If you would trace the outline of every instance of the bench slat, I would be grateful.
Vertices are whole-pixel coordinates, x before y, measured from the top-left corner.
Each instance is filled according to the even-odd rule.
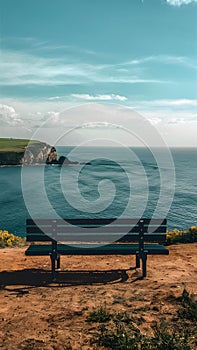
[[[138,242],[139,240],[139,235],[138,233],[134,234],[128,234],[121,237],[120,236],[122,235],[112,234],[107,234],[109,235],[103,234],[96,235],[88,234],[77,234],[69,235],[61,234],[57,234],[51,237],[44,234],[38,234],[34,233],[36,234],[29,234],[27,237],[27,241],[31,242],[38,241],[53,241],[51,240],[70,242],[76,241],[81,242],[117,242],[115,241],[124,242]],[[149,234],[145,234],[144,237],[144,241],[149,242],[165,242],[166,240],[166,235],[160,234],[156,234],[153,233]]]
[[[166,225],[167,223],[167,219],[158,219],[152,218],[154,219],[142,218],[143,219],[135,218],[131,219],[127,218],[118,219],[114,218],[106,218],[84,219],[86,218],[70,219],[66,218],[64,219],[38,219],[34,221],[33,219],[27,219],[26,222],[27,225],[50,225],[54,223],[54,224],[61,225],[69,225],[69,223],[73,225],[102,225],[106,225],[112,223],[113,221],[115,225],[119,224],[128,225],[134,225],[138,223],[138,222],[142,222],[146,225],[150,225],[148,224],[151,223],[151,225]]]
[[[45,226],[40,227],[36,226],[31,226],[33,227],[27,227],[27,232],[28,234],[33,233],[39,233],[52,234],[57,232],[59,233],[76,234],[74,233],[81,234],[85,233],[94,235],[94,234],[98,233],[99,235],[103,233],[124,233],[126,234],[130,232],[133,233],[139,233],[140,229],[140,228],[136,226],[131,228],[130,226],[111,226],[91,227],[87,227],[65,226],[66,227],[61,226],[57,227],[57,228]],[[165,233],[166,231],[166,227],[164,226],[147,226],[143,228],[143,232],[146,233]]]
[[[139,244],[112,244],[103,246],[99,246],[90,248],[81,246],[82,245],[76,246],[70,246],[62,244],[58,244],[58,253],[62,255],[116,255],[120,254],[121,255],[125,255],[136,254],[136,252],[139,248]],[[26,250],[25,254],[30,256],[39,255],[47,255],[51,254],[51,245],[32,245]],[[154,255],[155,254],[161,254],[168,255],[169,251],[164,246],[157,244],[145,244],[144,247],[148,254]]]

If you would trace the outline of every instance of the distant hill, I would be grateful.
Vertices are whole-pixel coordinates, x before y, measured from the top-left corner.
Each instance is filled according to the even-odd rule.
[[[8,138],[0,138],[0,165],[17,165],[28,164],[26,165],[45,163],[51,151],[51,146],[46,143],[35,140],[20,139]]]
[[[11,152],[20,152],[25,150],[28,144],[36,145],[42,143],[39,141],[24,139],[6,138],[0,138],[0,152],[6,152],[4,151]]]

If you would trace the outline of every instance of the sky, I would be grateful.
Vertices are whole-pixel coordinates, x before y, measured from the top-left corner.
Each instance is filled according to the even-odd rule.
[[[0,0],[0,137],[40,138],[51,142],[53,136],[77,127],[77,132],[73,132],[73,138],[66,141],[72,143],[79,136],[76,143],[91,137],[99,137],[98,131],[108,139],[115,129],[110,124],[127,125],[129,129],[135,128],[136,118],[132,112],[134,111],[144,118],[144,124],[140,126],[146,130],[147,122],[159,133],[168,146],[197,147],[197,0],[46,0]],[[86,133],[83,124],[89,122]],[[82,125],[83,132],[81,137],[80,125]],[[119,138],[124,141],[124,135]]]

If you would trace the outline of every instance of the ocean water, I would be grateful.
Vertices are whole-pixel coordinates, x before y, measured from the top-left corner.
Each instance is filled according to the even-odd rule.
[[[133,218],[142,217],[168,217],[168,228],[186,229],[193,225],[197,225],[197,149],[171,149],[170,154],[161,149],[156,149],[152,152],[144,148],[133,149],[111,148],[87,148],[57,147],[58,155],[68,156],[69,160],[81,162],[80,163],[67,166],[8,166],[0,167],[0,184],[1,188],[0,197],[0,229],[4,229],[22,236],[25,236],[25,222],[28,217],[41,218],[107,217],[129,217]]]

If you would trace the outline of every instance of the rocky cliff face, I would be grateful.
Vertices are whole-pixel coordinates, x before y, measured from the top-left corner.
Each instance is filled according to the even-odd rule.
[[[22,160],[24,155],[24,152],[16,152],[10,151],[12,152],[6,151],[1,151],[0,154],[0,165],[17,165],[22,164]]]
[[[32,142],[25,147],[20,149],[21,151],[8,150],[4,150],[0,149],[0,165],[27,165],[46,164],[50,165],[55,164],[62,166],[63,165],[78,164],[78,162],[74,162],[70,161],[67,157],[62,156],[58,159],[56,148],[42,142]]]
[[[7,150],[8,151],[1,150],[0,153],[0,165],[23,165],[23,164],[27,165],[44,164],[46,163],[47,158],[51,152],[51,146],[45,143],[41,142],[36,142],[30,144],[21,151],[20,152],[16,152]]]
[[[42,164],[46,163],[48,157],[51,151],[51,146],[48,145],[44,143],[38,143],[27,146],[24,155],[22,159],[22,164],[30,165],[35,164]]]

